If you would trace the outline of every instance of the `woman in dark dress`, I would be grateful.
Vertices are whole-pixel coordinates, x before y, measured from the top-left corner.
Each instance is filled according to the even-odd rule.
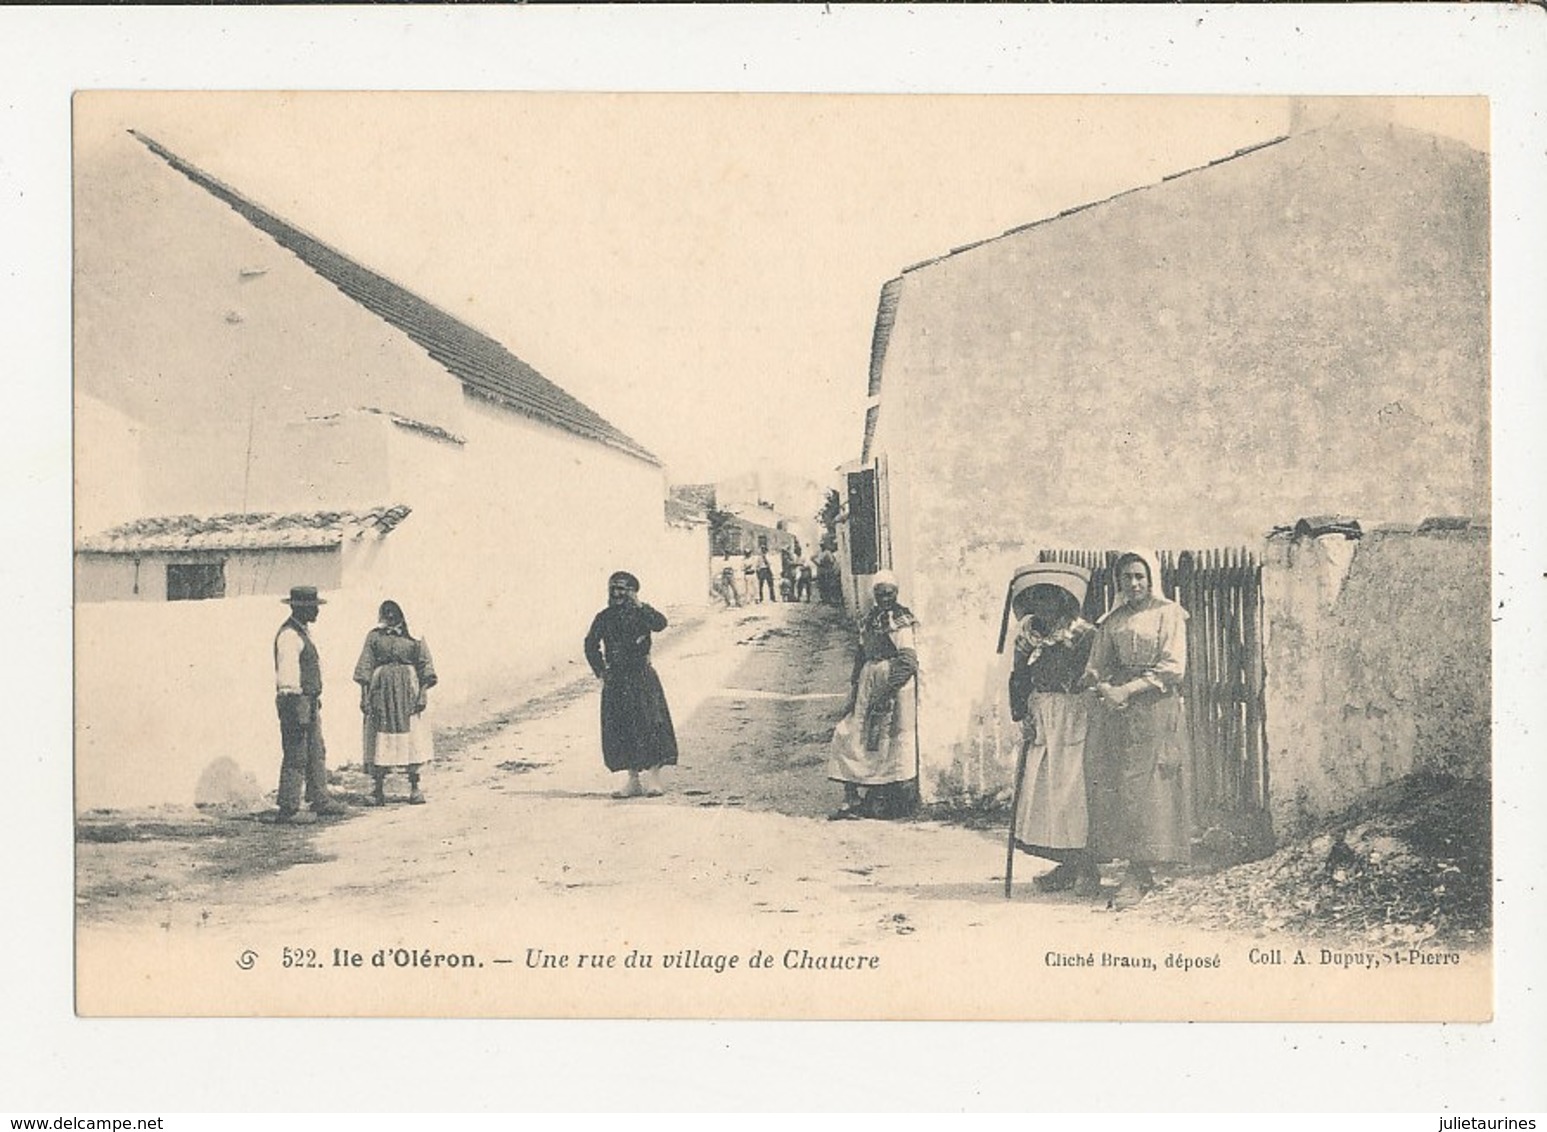
[[[627,784],[615,792],[614,797],[658,796],[663,792],[658,773],[660,766],[676,765],[678,756],[676,738],[663,688],[650,660],[652,634],[668,627],[665,616],[639,599],[640,582],[633,574],[620,571],[609,577],[607,606],[595,616],[584,642],[585,655],[594,673],[603,681],[601,701],[601,738],[605,765],[611,772],[628,772]]]

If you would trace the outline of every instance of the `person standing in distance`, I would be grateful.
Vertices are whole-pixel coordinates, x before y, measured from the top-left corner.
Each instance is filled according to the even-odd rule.
[[[757,568],[756,573],[758,586],[757,595],[757,602],[762,604],[764,587],[767,587],[770,602],[778,602],[778,590],[771,563],[767,538],[759,537],[759,549],[756,558]]]

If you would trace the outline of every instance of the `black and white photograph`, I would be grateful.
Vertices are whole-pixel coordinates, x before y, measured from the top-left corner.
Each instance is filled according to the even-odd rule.
[[[1467,98],[95,92],[74,100],[77,888],[79,1006],[85,1014],[242,1012],[936,1018],[1472,1020],[1488,1016],[1491,979],[1489,130],[1486,100]],[[1351,970],[1383,993],[1346,996]]]
[[[16,1112],[731,1109],[1513,1112],[1540,1109],[1542,805],[1542,462],[1547,147],[1541,10],[1532,5],[325,5],[0,11],[0,168],[16,410],[5,421],[11,673],[5,1041]]]

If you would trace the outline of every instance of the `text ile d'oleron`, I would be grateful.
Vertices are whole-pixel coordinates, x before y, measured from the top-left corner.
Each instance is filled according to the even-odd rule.
[[[805,947],[771,951],[757,948],[747,953],[705,951],[695,948],[656,952],[638,950],[589,952],[552,951],[539,947],[527,947],[520,958],[494,957],[488,963],[497,966],[514,966],[546,971],[637,970],[696,970],[719,974],[735,970],[844,971],[875,971],[881,967],[880,955],[814,952]],[[314,948],[282,947],[279,957],[279,967],[289,970],[369,969],[426,970],[453,970],[485,967],[485,960],[473,952],[448,952],[425,948],[395,946],[368,950],[334,946],[327,953]],[[235,960],[241,970],[252,970],[260,964],[261,954],[249,948]]]

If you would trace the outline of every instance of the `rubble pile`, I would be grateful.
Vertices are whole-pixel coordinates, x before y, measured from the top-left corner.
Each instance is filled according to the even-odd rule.
[[[1163,884],[1140,905],[1146,915],[1251,933],[1286,934],[1375,947],[1429,943],[1463,947],[1486,946],[1491,933],[1491,783],[1414,775],[1287,841],[1268,858],[1204,874],[1180,875]]]

